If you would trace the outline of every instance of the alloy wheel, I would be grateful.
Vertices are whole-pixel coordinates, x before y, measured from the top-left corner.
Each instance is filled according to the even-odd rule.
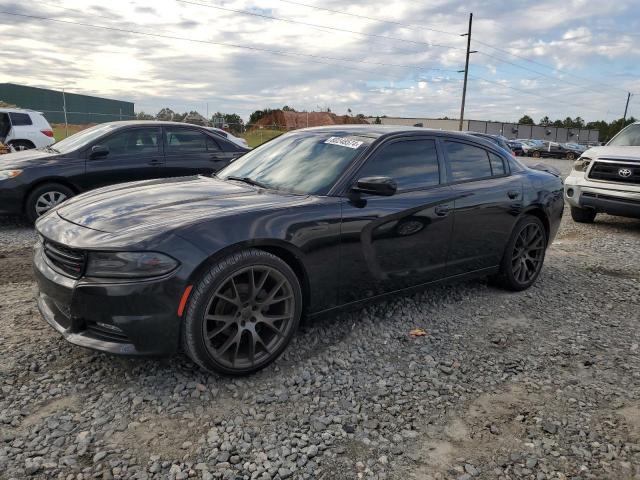
[[[202,325],[206,350],[219,363],[227,367],[237,369],[251,368],[267,361],[286,342],[290,329],[294,326],[295,302],[292,286],[284,275],[274,267],[254,265],[233,273],[221,282],[211,298],[205,310]]]
[[[513,276],[516,281],[521,284],[526,284],[535,278],[542,266],[545,246],[545,235],[540,226],[534,223],[529,223],[524,226],[520,232],[515,243],[512,258],[512,266]]]
[[[46,192],[39,196],[35,204],[35,210],[38,216],[40,216],[47,212],[54,207],[65,201],[67,197],[64,193],[57,191],[50,191]]]

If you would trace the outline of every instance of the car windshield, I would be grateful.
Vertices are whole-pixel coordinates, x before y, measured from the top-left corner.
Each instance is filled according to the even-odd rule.
[[[607,145],[612,146],[640,146],[640,123],[630,125],[617,134]]]
[[[85,146],[97,138],[116,128],[116,125],[110,124],[103,124],[88,128],[70,136],[52,145],[52,148],[61,153],[65,153],[73,151]]]
[[[296,193],[323,195],[327,193],[354,158],[362,152],[375,140],[374,138],[351,134],[347,131],[334,131],[329,132],[325,131],[310,131],[294,132],[280,136],[247,153],[218,173],[217,177],[224,179],[242,179],[269,188]]]

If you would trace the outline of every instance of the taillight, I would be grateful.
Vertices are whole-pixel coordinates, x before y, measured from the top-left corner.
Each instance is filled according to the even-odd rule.
[[[42,133],[46,136],[52,138],[54,137],[54,132],[51,130],[41,130],[41,134]]]

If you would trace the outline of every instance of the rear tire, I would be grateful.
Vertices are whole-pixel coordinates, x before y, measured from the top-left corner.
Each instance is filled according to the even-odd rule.
[[[532,157],[535,158],[540,158],[541,156],[540,152],[538,151],[533,151],[531,154]]]
[[[547,235],[545,227],[540,219],[532,215],[527,215],[516,223],[511,236],[505,248],[499,274],[494,279],[499,286],[512,291],[523,291],[535,283],[543,266],[547,244]]]
[[[566,159],[570,161],[575,160],[576,157],[574,153],[572,152],[568,152],[566,155]]]
[[[13,146],[16,151],[20,151],[25,150],[32,149],[36,148],[34,144],[28,141],[22,140],[15,140],[8,143]]]
[[[227,375],[247,375],[266,367],[280,356],[290,342],[299,324],[302,310],[302,294],[300,284],[296,275],[286,262],[271,253],[255,249],[247,249],[233,254],[219,261],[205,272],[194,284],[185,314],[182,332],[183,349],[191,359],[203,369]]]
[[[48,183],[36,187],[29,195],[25,204],[25,213],[29,221],[33,223],[42,215],[61,203],[74,196],[75,194],[71,189],[61,184],[53,183]]]
[[[585,209],[577,207],[571,206],[571,216],[574,221],[578,223],[593,223],[597,214],[596,210],[590,209]]]

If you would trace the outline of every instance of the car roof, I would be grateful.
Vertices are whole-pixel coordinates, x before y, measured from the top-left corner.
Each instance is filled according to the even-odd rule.
[[[348,132],[356,135],[367,136],[375,138],[386,136],[406,133],[411,134],[425,134],[439,136],[446,136],[469,140],[469,137],[476,137],[470,132],[466,132],[407,126],[397,125],[357,124],[351,124],[347,125],[332,125],[306,128],[291,131],[293,132],[318,131],[321,132]]]
[[[160,125],[181,126],[188,126],[204,128],[210,128],[210,127],[182,122],[165,121],[155,120],[124,120],[122,121],[105,122],[98,125],[104,126],[108,125],[119,126],[126,126],[131,125],[135,126],[140,125],[152,125],[156,126]]]

